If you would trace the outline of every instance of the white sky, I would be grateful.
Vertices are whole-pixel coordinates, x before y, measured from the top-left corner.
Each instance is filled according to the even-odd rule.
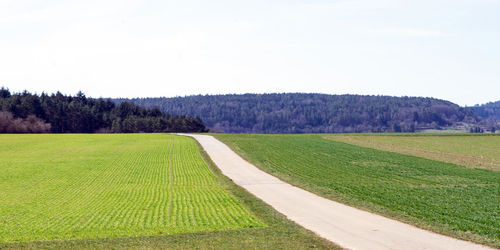
[[[55,0],[48,1],[0,0],[0,85],[15,91],[27,90],[35,93],[60,91],[66,94],[74,94],[79,90],[92,97],[133,97],[180,96],[196,94],[254,93],[277,92],[309,92],[333,94],[377,94],[403,96],[428,96],[449,100],[461,105],[470,105],[500,100],[500,0],[312,0],[192,1],[91,0],[81,1]]]

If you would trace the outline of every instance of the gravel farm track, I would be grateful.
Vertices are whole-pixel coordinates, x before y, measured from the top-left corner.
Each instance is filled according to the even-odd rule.
[[[464,249],[492,249],[485,246],[457,239],[421,229],[404,223],[342,204],[319,196],[286,183],[254,166],[243,159],[224,144],[211,136],[206,135],[182,134],[195,138],[201,145],[216,165],[221,169],[222,173],[257,197],[269,204],[275,209],[300,225],[333,242],[347,249],[453,249],[457,250]]]

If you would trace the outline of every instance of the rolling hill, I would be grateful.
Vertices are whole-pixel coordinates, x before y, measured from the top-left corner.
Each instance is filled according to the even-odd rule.
[[[207,95],[167,98],[152,98],[112,99],[117,103],[128,101],[147,108],[157,107],[162,111],[177,115],[189,115],[199,117],[212,132],[241,133],[341,133],[364,132],[413,132],[426,129],[443,129],[460,124],[476,124],[479,120],[473,110],[467,109],[448,101],[432,98],[353,95],[339,95],[292,93],[277,93],[273,94]]]
[[[495,101],[497,102],[491,102],[481,105],[476,105],[472,107],[467,107],[467,109],[469,109],[475,112],[480,118],[484,119],[488,119],[498,121],[500,121],[500,101]]]

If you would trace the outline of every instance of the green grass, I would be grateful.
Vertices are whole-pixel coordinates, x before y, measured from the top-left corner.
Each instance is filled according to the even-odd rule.
[[[221,175],[221,174],[192,138],[159,134],[135,134],[131,135],[0,135],[0,198],[0,247],[9,249],[28,248],[58,249],[65,248],[92,248],[115,249],[131,248],[210,249],[266,249],[289,248],[304,249],[314,247],[325,249],[338,248],[335,245],[298,226]]]
[[[500,173],[496,171],[468,168],[452,164],[390,152],[361,147],[325,139],[320,135],[215,135],[248,160],[268,172],[288,182],[329,198],[404,221],[421,227],[457,237],[493,246],[500,247]]]
[[[329,135],[324,137],[337,141],[340,141],[361,146],[384,150],[452,163],[468,167],[479,168],[483,168],[500,171],[500,135],[446,135],[441,134],[437,135],[407,134],[400,135],[394,134],[382,134],[378,135],[368,134],[343,134],[341,135]]]

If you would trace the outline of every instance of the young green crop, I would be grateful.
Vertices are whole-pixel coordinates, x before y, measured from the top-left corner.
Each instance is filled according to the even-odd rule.
[[[69,135],[0,135],[0,242],[32,241],[43,240],[122,237],[169,234],[262,227],[266,226],[256,218],[232,195],[220,183],[202,158],[195,142],[187,137],[159,134]]]
[[[466,239],[499,247],[500,243],[500,172],[482,169],[472,169],[448,163],[356,146],[340,142],[324,139],[322,135],[215,135],[220,139],[246,158],[264,170],[286,181],[326,197],[402,220],[424,228]]]

